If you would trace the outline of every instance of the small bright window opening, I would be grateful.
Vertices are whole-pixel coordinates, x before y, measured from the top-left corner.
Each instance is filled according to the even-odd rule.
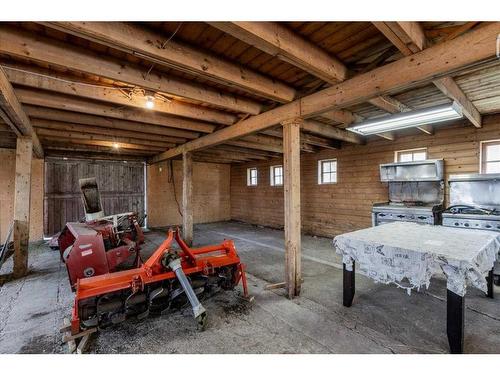
[[[279,165],[277,166],[271,166],[270,171],[270,178],[271,186],[282,186],[283,184],[283,166]]]
[[[481,173],[491,174],[492,173],[500,173],[500,140],[496,140],[490,141],[481,142],[480,158],[481,162]]]
[[[337,183],[337,159],[330,159],[326,160],[318,160],[318,184],[333,184]]]
[[[422,161],[427,159],[427,149],[425,148],[420,148],[416,149],[413,149],[396,151],[395,154],[395,162],[403,162]]]
[[[247,186],[257,186],[258,181],[258,177],[257,168],[248,168],[247,171]]]

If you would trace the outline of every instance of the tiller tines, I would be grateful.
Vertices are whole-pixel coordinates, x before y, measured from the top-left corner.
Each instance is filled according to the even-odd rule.
[[[93,327],[104,328],[133,316],[143,318],[152,313],[161,313],[168,309],[181,307],[189,302],[196,320],[200,329],[205,329],[207,313],[197,297],[205,293],[210,294],[218,288],[233,289],[242,279],[244,295],[248,296],[244,266],[240,260],[233,241],[227,240],[218,245],[195,248],[189,248],[180,236],[179,231],[169,230],[167,238],[151,256],[148,260],[137,268],[79,279],[76,285],[76,293],[71,322],[72,335]],[[171,250],[171,244],[174,237],[181,250]]]

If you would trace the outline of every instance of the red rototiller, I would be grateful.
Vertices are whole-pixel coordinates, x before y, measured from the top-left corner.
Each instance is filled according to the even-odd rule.
[[[181,307],[189,302],[196,320],[200,329],[205,329],[207,313],[197,298],[203,294],[210,294],[218,289],[232,289],[242,280],[244,295],[248,296],[247,286],[244,266],[240,260],[233,241],[227,240],[218,245],[195,248],[189,248],[180,236],[179,230],[169,230],[166,239],[145,263],[139,265],[135,268],[79,279],[76,283],[76,295],[71,320],[71,335],[79,335],[87,329],[104,328],[133,316],[143,318],[152,313],[160,313],[168,309]],[[180,248],[174,251],[171,246],[174,237]]]

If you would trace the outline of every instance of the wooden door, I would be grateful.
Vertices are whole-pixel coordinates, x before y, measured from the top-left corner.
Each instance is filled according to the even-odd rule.
[[[95,177],[97,181],[105,216],[130,211],[138,212],[140,218],[145,214],[144,164],[140,162],[105,161],[47,158],[45,162],[44,195],[44,236],[50,236],[61,230],[67,222],[80,221],[84,219],[84,210],[78,180],[82,178]]]

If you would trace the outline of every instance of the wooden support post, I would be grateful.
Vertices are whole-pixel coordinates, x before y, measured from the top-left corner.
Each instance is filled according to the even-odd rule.
[[[288,296],[291,299],[299,295],[301,286],[301,215],[300,192],[300,128],[303,120],[295,119],[283,123],[284,182],[284,201],[285,257],[285,281],[287,286]]]
[[[193,166],[192,165],[192,154],[187,152],[183,153],[183,190],[182,200],[183,232],[183,236],[184,240],[188,246],[192,246],[193,236],[193,217],[192,202],[193,198],[192,175]]]
[[[14,214],[14,231],[13,235],[14,249],[14,261],[13,276],[16,278],[21,277],[26,275],[28,271],[28,254],[29,232],[30,206],[31,180],[31,170],[33,143],[31,137],[18,137],[16,150],[15,181]]]

